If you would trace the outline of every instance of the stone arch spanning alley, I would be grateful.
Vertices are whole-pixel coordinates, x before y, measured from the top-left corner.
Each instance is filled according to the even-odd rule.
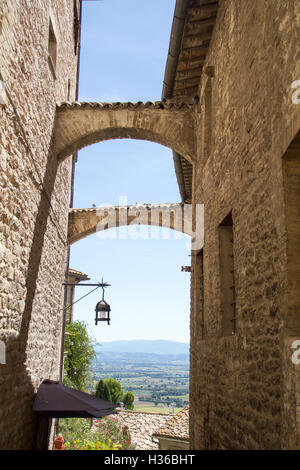
[[[166,101],[139,103],[95,103],[65,102],[57,105],[55,136],[57,157],[61,161],[82,148],[104,140],[126,138],[148,140],[169,147],[193,164],[195,157],[195,105],[186,103],[177,103]],[[190,206],[179,204],[172,204],[111,207],[106,208],[78,209],[71,209],[69,216],[68,241],[70,245],[95,232],[101,230],[128,225],[152,225],[174,229],[180,232],[192,235]]]
[[[178,203],[172,204],[150,204],[127,206],[104,207],[85,209],[70,209],[69,217],[68,238],[68,243],[70,245],[98,231],[106,230],[110,228],[131,225],[149,225],[169,228],[186,234],[192,236],[192,214],[191,205]]]
[[[170,148],[185,158],[192,164],[195,157],[195,135],[194,131],[195,119],[195,105],[183,103],[178,104],[169,101],[159,102],[135,103],[88,103],[70,102],[58,104],[56,112],[56,130],[55,134],[56,148],[58,159],[62,160],[84,147],[102,141],[112,139],[128,138],[152,141]]]

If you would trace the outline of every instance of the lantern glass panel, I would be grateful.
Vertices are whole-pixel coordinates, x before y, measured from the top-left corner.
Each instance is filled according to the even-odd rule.
[[[100,319],[106,319],[107,317],[107,313],[108,312],[104,311],[101,310],[98,314]]]

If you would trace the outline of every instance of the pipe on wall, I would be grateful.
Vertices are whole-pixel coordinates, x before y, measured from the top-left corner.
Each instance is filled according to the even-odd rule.
[[[172,97],[175,77],[178,63],[179,54],[180,54],[182,38],[185,22],[186,14],[188,6],[189,0],[177,0],[175,7],[168,53],[163,84],[162,99],[168,99]],[[184,202],[186,198],[186,194],[184,184],[184,180],[181,162],[181,157],[177,152],[173,151],[173,157],[176,176],[182,201]]]

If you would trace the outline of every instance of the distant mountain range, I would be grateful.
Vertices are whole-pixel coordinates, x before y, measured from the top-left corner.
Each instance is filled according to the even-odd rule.
[[[97,353],[105,353],[109,352],[122,353],[124,352],[129,353],[143,353],[161,355],[176,355],[189,354],[189,343],[183,343],[179,342],[164,340],[130,340],[126,341],[117,341],[102,343],[95,348]]]

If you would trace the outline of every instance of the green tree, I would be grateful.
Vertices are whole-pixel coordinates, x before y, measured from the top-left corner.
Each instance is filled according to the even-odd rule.
[[[87,390],[91,382],[91,363],[95,356],[94,344],[87,331],[87,327],[85,323],[80,321],[75,321],[68,324],[66,328],[65,350],[66,354],[64,365],[65,374],[64,377],[64,384],[83,390]]]
[[[112,378],[108,378],[101,381],[101,380],[97,383],[96,388],[96,396],[103,399],[110,401],[113,403],[117,404],[122,400],[124,393],[122,389],[121,384],[116,380]],[[107,396],[111,397],[108,400]],[[101,385],[100,382],[104,382]],[[107,391],[108,389],[108,393],[107,395]]]
[[[112,400],[109,389],[107,385],[104,380],[100,379],[96,385],[96,389],[95,396],[99,398],[112,402]]]
[[[135,400],[134,394],[130,391],[126,393],[125,393],[123,397],[123,402],[126,410],[133,410],[134,408],[134,398]]]

